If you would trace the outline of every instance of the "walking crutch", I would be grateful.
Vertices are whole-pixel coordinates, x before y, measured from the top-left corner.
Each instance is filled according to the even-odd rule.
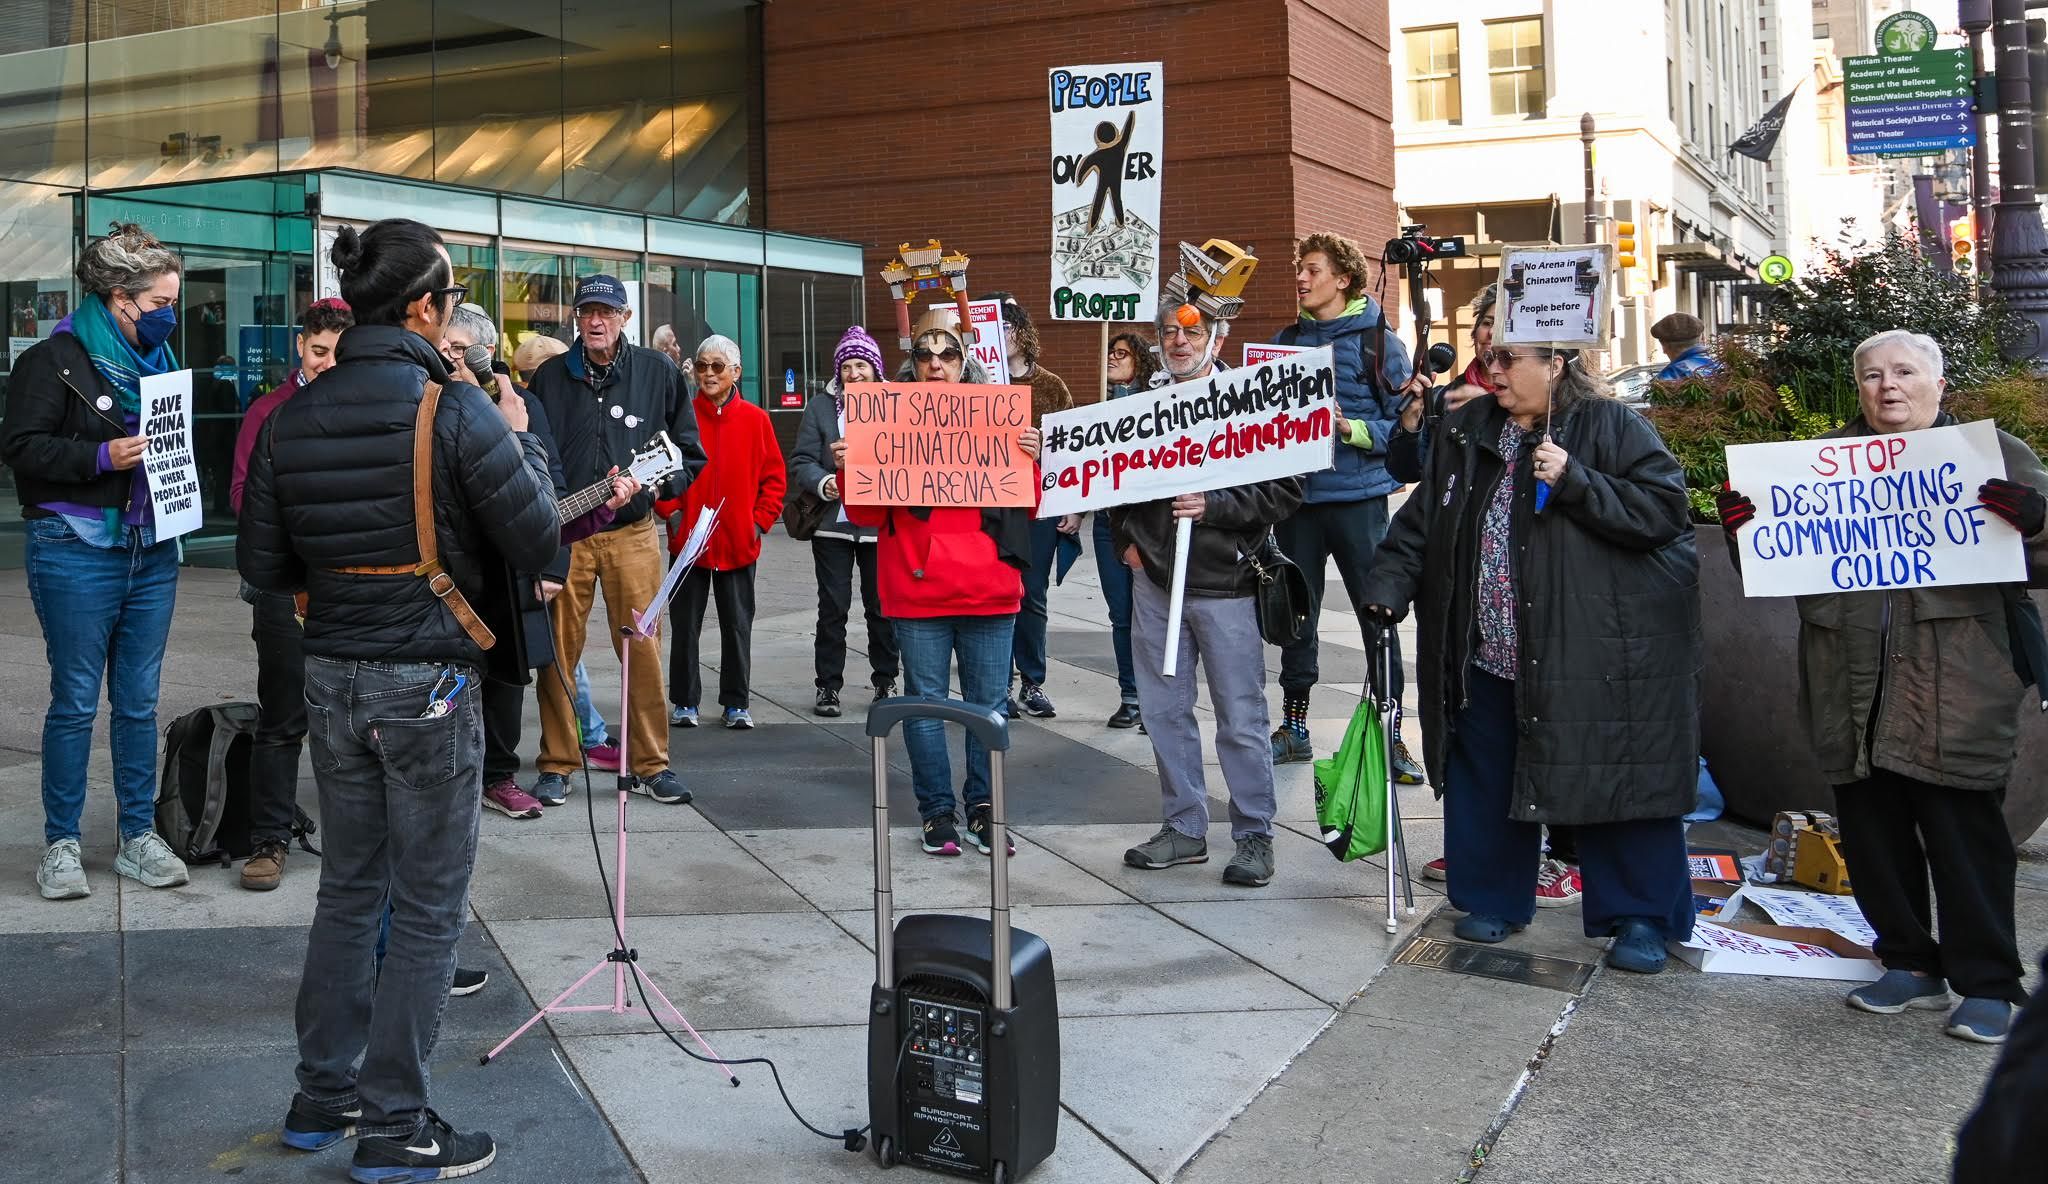
[[[1408,915],[1413,916],[1415,911],[1412,882],[1400,817],[1398,796],[1393,768],[1393,741],[1399,705],[1393,693],[1391,645],[1394,622],[1382,619],[1369,664],[1370,694],[1378,707],[1381,725],[1385,802],[1387,893],[1386,931],[1390,934],[1398,933],[1397,897],[1405,903]],[[1397,859],[1399,866],[1399,885],[1396,870]]]

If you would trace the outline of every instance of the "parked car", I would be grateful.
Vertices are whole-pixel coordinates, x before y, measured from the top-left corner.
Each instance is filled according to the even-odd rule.
[[[1633,365],[1611,372],[1606,378],[1621,402],[1640,407],[1647,403],[1651,383],[1666,363],[1657,362]]]

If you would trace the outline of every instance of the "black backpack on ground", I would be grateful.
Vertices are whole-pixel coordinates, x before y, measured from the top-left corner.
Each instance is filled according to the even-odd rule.
[[[228,863],[253,855],[250,827],[251,757],[260,711],[256,703],[233,702],[198,708],[176,719],[166,727],[162,771],[156,803],[156,830],[185,863]],[[291,835],[307,853],[319,854],[308,840],[318,827],[295,803]]]

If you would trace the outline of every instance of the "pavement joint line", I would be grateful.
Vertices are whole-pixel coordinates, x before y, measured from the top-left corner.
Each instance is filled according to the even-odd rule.
[[[1328,1032],[1343,1014],[1342,1010],[1323,1007],[1327,1014],[1319,1027],[1263,1080],[1258,1083],[1240,1103],[1214,1123],[1197,1144],[1196,1149],[1167,1172],[1163,1180],[1170,1181],[1195,1163],[1207,1147],[1253,1105],[1302,1055]]]
[[[1567,1000],[1558,1018],[1531,1056],[1509,1091],[1494,1119],[1474,1144],[1466,1168],[1457,1176],[1455,1184],[1470,1184],[1483,1169],[1494,1145],[1544,1066],[1553,1048],[1569,1027],[1578,1007],[1606,969],[1604,961],[1595,963],[1593,972],[1579,994]]]
[[[1059,1108],[1079,1126],[1091,1134],[1148,1180],[1162,1182],[1162,1177],[1156,1176],[1106,1132],[1098,1128],[1062,1100]]]

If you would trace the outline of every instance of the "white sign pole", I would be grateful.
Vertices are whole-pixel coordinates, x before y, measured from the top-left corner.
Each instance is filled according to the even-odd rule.
[[[1194,520],[1189,518],[1178,518],[1176,526],[1175,558],[1169,593],[1169,603],[1165,637],[1163,675],[1169,678],[1176,677],[1181,623],[1184,605],[1187,566]]]

